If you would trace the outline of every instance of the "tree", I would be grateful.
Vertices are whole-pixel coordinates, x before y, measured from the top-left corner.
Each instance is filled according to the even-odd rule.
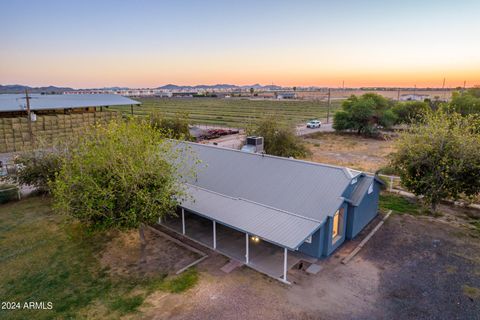
[[[462,115],[471,114],[476,114],[480,113],[480,88],[475,87],[463,92],[454,92],[452,95],[452,99],[449,105],[454,108],[455,111],[461,113]]]
[[[264,149],[267,154],[285,157],[304,157],[309,153],[303,142],[295,134],[292,128],[284,125],[281,125],[276,121],[271,118],[265,118],[259,122],[256,126],[247,129],[247,135],[263,136],[264,140]]]
[[[193,139],[190,133],[189,126],[189,118],[188,114],[184,113],[175,113],[172,117],[168,117],[164,114],[157,112],[155,112],[150,115],[150,123],[152,127],[158,130],[166,136],[173,139],[179,140],[183,140],[192,141]]]
[[[142,262],[145,261],[145,253],[146,243],[144,235],[144,225],[157,222],[159,218],[172,214],[179,203],[185,196],[182,180],[193,172],[183,160],[185,151],[183,148],[175,148],[176,143],[168,139],[160,132],[152,128],[148,122],[130,121],[126,122],[113,122],[107,125],[96,127],[80,137],[77,144],[62,161],[61,169],[51,184],[55,210],[71,216],[93,229],[125,229],[138,228],[141,240]]]
[[[393,112],[396,116],[396,123],[400,123],[409,124],[416,121],[420,119],[422,115],[426,113],[430,108],[428,102],[418,101],[409,101],[405,102],[400,102],[395,104],[392,109]]]
[[[342,106],[342,110],[337,112],[334,116],[333,128],[338,131],[352,130],[360,134],[372,134],[376,132],[380,126],[386,128],[388,128],[394,124],[396,120],[396,116],[391,109],[393,102],[380,95],[371,93],[367,93],[359,97],[353,95],[343,102]]]
[[[252,86],[249,90],[250,91],[250,95],[253,95],[255,90],[254,89]]]
[[[391,164],[398,170],[403,184],[406,188],[418,196],[423,196],[425,203],[429,205],[434,212],[440,200],[448,198],[457,199],[461,196],[473,197],[480,192],[480,137],[479,129],[480,125],[478,117],[470,116],[464,117],[454,112],[450,113],[440,110],[436,112],[429,112],[421,122],[413,124],[406,132],[401,135],[397,143],[397,152],[393,155]]]

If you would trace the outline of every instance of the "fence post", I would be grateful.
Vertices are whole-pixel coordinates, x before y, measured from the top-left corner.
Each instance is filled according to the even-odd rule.
[[[394,182],[393,176],[390,176],[390,192],[393,192],[393,180]]]

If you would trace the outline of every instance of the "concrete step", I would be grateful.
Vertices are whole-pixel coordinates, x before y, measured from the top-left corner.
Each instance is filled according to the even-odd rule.
[[[231,260],[221,268],[222,271],[228,274],[237,268],[243,266],[244,263],[237,260],[231,259],[233,260]]]

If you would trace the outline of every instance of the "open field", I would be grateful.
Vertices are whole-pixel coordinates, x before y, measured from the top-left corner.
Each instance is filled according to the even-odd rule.
[[[355,169],[370,172],[374,172],[388,164],[388,155],[395,151],[392,140],[382,140],[362,137],[355,134],[351,134],[347,133],[343,134],[318,132],[304,137],[312,154],[306,159],[317,162],[349,167]]]
[[[188,259],[190,254],[172,246],[166,239],[148,234],[150,267],[139,268],[134,260],[138,255],[136,233],[101,235],[86,237],[76,224],[52,213],[49,199],[34,197],[0,206],[0,271],[0,296],[6,301],[53,301],[53,310],[0,310],[0,319],[49,319],[54,318],[127,319],[367,319],[403,318],[424,319],[474,319],[480,312],[480,243],[465,227],[449,224],[435,218],[409,215],[408,211],[416,208],[388,199],[383,207],[394,206],[401,214],[394,214],[366,245],[355,258],[346,265],[339,263],[377,223],[377,219],[353,241],[346,243],[331,257],[320,262],[322,269],[318,275],[310,275],[298,270],[291,270],[288,275],[294,285],[287,286],[243,266],[226,275],[219,269],[228,261],[225,257],[201,247],[210,256],[194,269],[178,277],[165,276],[174,270],[181,259]]]
[[[272,117],[283,123],[296,124],[304,122],[307,120],[317,118],[322,119],[327,117],[327,102],[299,101],[289,101],[234,99],[210,98],[142,98],[138,100],[143,104],[138,107],[134,107],[134,115],[140,116],[149,114],[155,111],[160,111],[168,116],[180,112],[184,112],[188,113],[192,124],[208,124],[242,128],[264,117]],[[122,111],[125,115],[131,113],[129,105],[124,107],[113,107],[110,109]],[[331,116],[340,105],[340,101],[334,101],[331,105]]]

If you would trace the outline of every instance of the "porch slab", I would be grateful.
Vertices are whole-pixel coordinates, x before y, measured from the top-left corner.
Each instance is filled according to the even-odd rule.
[[[284,256],[284,248],[278,246],[262,240],[257,242],[249,238],[249,264],[246,263],[246,246],[245,233],[233,229],[216,222],[216,248],[214,249],[213,236],[213,221],[185,211],[185,236],[190,238],[230,258],[244,263],[249,267],[273,278],[278,279],[283,276]],[[299,252],[288,251],[287,262],[287,269],[290,269],[302,260],[306,261],[310,261],[313,259]],[[181,216],[169,218],[162,222],[164,226],[182,234],[182,225]]]

